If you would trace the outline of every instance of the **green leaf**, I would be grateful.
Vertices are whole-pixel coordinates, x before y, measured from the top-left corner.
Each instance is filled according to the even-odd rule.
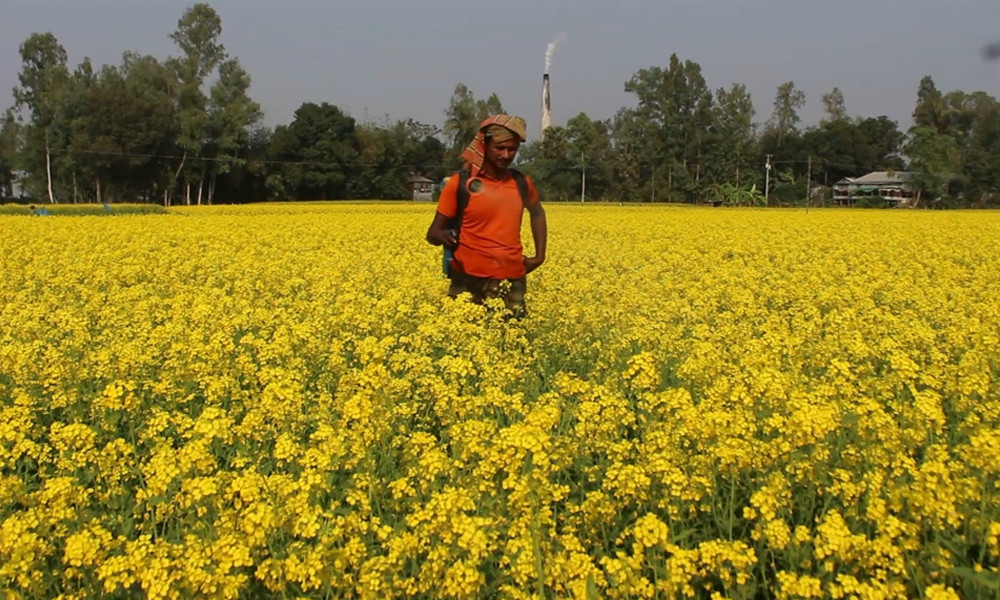
[[[973,569],[968,567],[953,567],[950,572],[955,575],[971,583],[996,591],[1000,591],[1000,575],[987,571],[977,572]]]

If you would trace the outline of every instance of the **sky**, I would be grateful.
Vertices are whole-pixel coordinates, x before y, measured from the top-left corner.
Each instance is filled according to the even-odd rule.
[[[822,116],[821,96],[837,86],[843,93],[848,114],[868,117],[886,115],[908,129],[920,79],[930,74],[940,90],[983,91],[1000,98],[1000,61],[985,61],[983,48],[1000,39],[1000,2],[993,0],[616,0],[515,0],[486,2],[478,0],[217,0],[209,2],[222,17],[222,42],[230,56],[238,57],[252,78],[251,96],[261,104],[268,127],[288,123],[302,102],[330,102],[360,121],[380,123],[408,118],[441,127],[455,84],[464,83],[479,100],[497,92],[506,111],[527,118],[530,139],[537,139],[541,110],[541,82],[547,45],[560,34],[565,38],[555,49],[550,69],[553,125],[561,125],[582,111],[594,119],[610,119],[622,106],[635,106],[635,96],[624,92],[625,83],[640,69],[667,65],[671,54],[698,63],[711,90],[742,82],[752,95],[759,123],[769,119],[777,86],[790,80],[807,95],[801,124],[814,125]],[[52,32],[68,52],[71,67],[87,56],[96,64],[119,63],[122,51],[131,50],[163,58],[178,53],[168,36],[191,1],[159,0],[0,0],[0,109],[10,105],[20,66],[19,45],[33,32]]]

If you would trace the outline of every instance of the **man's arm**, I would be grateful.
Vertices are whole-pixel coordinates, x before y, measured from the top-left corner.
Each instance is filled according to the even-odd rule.
[[[458,241],[453,231],[448,228],[449,223],[451,219],[437,211],[434,218],[427,232],[426,239],[429,243],[435,246],[443,246],[450,250],[455,250],[458,245]]]
[[[456,175],[449,179],[441,191],[437,206],[437,211],[426,235],[427,242],[435,246],[443,246],[450,250],[455,250],[458,245],[458,241],[450,226],[453,217],[447,216],[448,214],[456,215],[458,211],[458,200],[457,195],[459,175]]]
[[[536,202],[528,208],[530,219],[530,223],[535,250],[535,256],[531,257],[525,257],[524,262],[527,274],[538,268],[546,260],[547,240],[547,222],[545,212],[540,202]]]

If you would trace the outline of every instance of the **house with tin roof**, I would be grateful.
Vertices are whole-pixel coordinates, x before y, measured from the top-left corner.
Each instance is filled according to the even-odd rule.
[[[407,188],[412,200],[431,200],[433,197],[434,187],[436,182],[434,180],[419,174],[412,174],[407,181]]]
[[[833,202],[840,206],[852,206],[864,199],[882,199],[887,205],[903,207],[912,205],[916,196],[916,191],[911,180],[916,173],[908,171],[875,171],[856,178],[844,178],[834,184],[833,189]]]

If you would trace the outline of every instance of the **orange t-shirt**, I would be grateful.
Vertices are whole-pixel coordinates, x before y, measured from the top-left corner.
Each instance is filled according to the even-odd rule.
[[[459,244],[453,259],[460,270],[468,275],[498,279],[516,279],[524,276],[523,249],[520,236],[524,206],[514,177],[508,173],[502,180],[496,180],[481,173],[477,177],[469,179],[470,189],[469,201],[463,213],[459,236]],[[436,211],[449,218],[457,214],[457,191],[460,176],[456,174],[451,177],[442,189]],[[528,207],[538,203],[538,192],[530,177],[526,176],[529,194]],[[477,186],[473,181],[482,181],[481,189],[473,191]]]

